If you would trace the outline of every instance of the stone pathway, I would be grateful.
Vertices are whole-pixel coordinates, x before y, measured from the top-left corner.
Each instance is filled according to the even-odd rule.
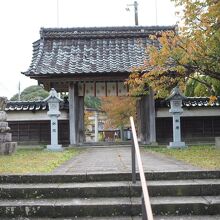
[[[74,174],[97,173],[112,173],[131,172],[131,151],[130,147],[121,146],[116,146],[96,147],[92,146],[92,147],[83,148],[84,151],[70,160],[65,163],[56,169],[55,169],[53,173]],[[156,153],[147,152],[143,149],[141,149],[141,155],[143,163],[144,169],[146,171],[172,171],[195,170],[201,170],[201,169],[185,163],[166,156],[156,154]]]

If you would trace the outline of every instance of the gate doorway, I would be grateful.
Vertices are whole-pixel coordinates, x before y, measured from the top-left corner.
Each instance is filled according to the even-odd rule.
[[[99,97],[100,103],[99,109],[93,110],[95,109],[85,109],[85,131],[86,129],[85,137],[86,141],[96,141],[110,143],[118,143],[127,142],[131,140],[131,131],[129,121],[130,116],[136,117],[136,98],[121,96],[120,97],[114,96],[110,96],[106,97]],[[90,139],[90,136],[94,138]]]

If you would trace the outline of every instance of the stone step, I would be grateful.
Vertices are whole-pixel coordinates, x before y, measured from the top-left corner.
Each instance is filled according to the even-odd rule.
[[[118,217],[80,217],[74,218],[76,217],[70,218],[72,217],[62,218],[39,218],[35,217],[27,218],[20,217],[16,218],[13,218],[13,220],[142,220],[141,216],[128,216],[122,217],[116,216]],[[154,216],[154,220],[218,220],[220,219],[220,215],[207,215],[203,216],[199,215],[197,216],[193,215],[195,216]],[[11,220],[11,218],[4,218],[4,220]]]
[[[20,198],[64,198],[87,197],[85,198],[96,197],[136,197],[141,196],[141,187],[140,182],[133,184],[127,181],[113,182],[99,182],[77,183],[53,183],[25,184],[0,184],[0,198],[4,199],[11,198],[19,199]],[[195,179],[193,180],[176,180],[154,181],[148,181],[148,187],[150,196],[208,196],[206,195],[214,196],[214,195],[218,196],[220,191],[220,179]]]
[[[177,197],[151,197],[150,199],[152,208],[154,215],[172,216],[173,215],[179,216],[186,215],[220,215],[220,196],[195,196],[181,197],[175,196]],[[135,197],[131,198],[132,208],[136,211],[132,213],[135,215],[139,215],[137,214],[141,212],[141,202],[139,198]]]
[[[64,199],[39,199],[31,200],[33,199],[13,200],[0,200],[0,216],[4,217],[16,217],[20,216],[25,217],[33,217],[31,216],[40,217],[67,217],[90,216],[123,216],[132,215],[132,206],[130,198],[95,198],[97,199],[92,198],[86,199],[88,198],[81,199],[77,198],[73,199],[69,198],[70,199]]]
[[[24,199],[18,200],[12,199],[8,200],[4,199],[0,200],[0,214],[1,218],[6,217],[16,217],[20,216],[25,217],[56,217],[60,218],[69,217],[77,217],[90,216],[95,217],[108,216],[138,216],[141,212],[141,203],[140,198],[86,198],[82,199],[76,198],[66,198],[64,199]],[[220,196],[207,196],[203,197],[156,197],[150,198],[154,215],[193,215],[220,215]]]
[[[87,142],[80,144],[80,147],[88,147],[86,148],[93,147],[101,147],[105,148],[110,146],[113,147],[118,147],[125,146],[131,148],[132,144],[132,142],[130,141],[124,141],[114,142],[116,141],[103,142],[99,141],[101,142]]]
[[[75,174],[77,175],[67,174],[64,175],[60,174],[40,174],[18,175],[0,175],[0,183],[58,183],[77,182],[81,182],[104,181],[131,181],[131,173],[109,173],[95,174],[89,173],[91,174]],[[171,172],[146,172],[145,174],[147,180],[177,180],[186,179],[184,180],[191,179],[220,179],[220,171],[175,171]],[[139,174],[137,174],[137,179],[139,179]]]
[[[121,181],[119,182],[100,182],[78,183],[59,183],[61,184],[56,183],[52,184],[52,183],[48,184],[48,183],[44,184],[40,183],[41,184],[0,184],[0,198],[40,198],[74,198],[79,197],[79,198],[102,197],[130,197],[130,183],[125,181]]]
[[[192,216],[155,216],[154,220],[218,220],[220,219],[220,215],[208,215],[200,216],[202,215],[195,216],[196,215]],[[134,217],[133,220],[138,220],[141,218],[139,217]]]
[[[151,181],[147,181],[148,188],[149,192],[149,195],[153,197],[158,196],[208,196],[208,195],[212,196],[216,196],[220,195],[220,179],[194,179],[192,180],[177,180]],[[132,186],[130,189],[130,194],[135,197],[140,196],[142,192],[140,182],[135,183],[137,184],[132,184]]]

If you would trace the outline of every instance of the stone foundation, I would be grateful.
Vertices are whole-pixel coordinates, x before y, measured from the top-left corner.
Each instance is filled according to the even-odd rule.
[[[12,134],[10,133],[0,133],[0,143],[9,142],[13,141],[12,140]]]
[[[17,147],[17,142],[7,142],[3,143],[0,143],[0,155],[10,155],[15,152],[15,151]]]
[[[220,149],[220,137],[215,137],[215,147],[218,149]]]

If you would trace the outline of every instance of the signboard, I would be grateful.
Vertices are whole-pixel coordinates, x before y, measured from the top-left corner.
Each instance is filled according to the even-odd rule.
[[[78,92],[79,96],[95,96],[99,97],[104,96],[127,96],[128,92],[128,86],[123,83],[125,82],[79,82],[78,87]]]

